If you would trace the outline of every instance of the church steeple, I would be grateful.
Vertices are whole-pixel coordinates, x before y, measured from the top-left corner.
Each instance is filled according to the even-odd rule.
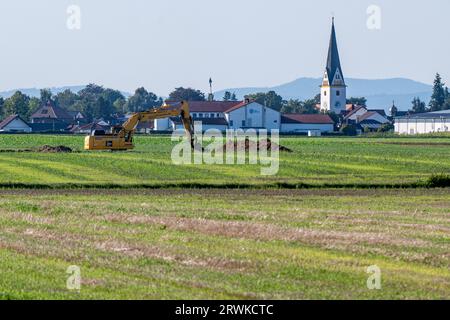
[[[335,27],[334,22],[334,16],[332,19],[332,26],[330,39],[327,59],[326,70],[328,77],[328,83],[332,85],[335,79],[336,73],[338,73],[339,77],[337,80],[343,84],[345,84],[342,69],[341,67],[339,53],[337,43]]]
[[[326,111],[330,111],[338,114],[345,111],[346,103],[346,86],[340,60],[337,42],[335,26],[333,16],[331,34],[329,44],[327,60],[325,71],[321,88],[321,110]]]

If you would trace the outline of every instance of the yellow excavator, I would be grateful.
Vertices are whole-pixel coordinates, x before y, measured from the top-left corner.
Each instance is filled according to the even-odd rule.
[[[192,118],[190,115],[189,102],[183,101],[178,105],[174,105],[164,104],[162,107],[153,109],[147,111],[134,113],[123,125],[113,127],[110,134],[102,130],[93,130],[89,136],[86,136],[84,150],[100,150],[123,151],[135,148],[134,147],[133,138],[137,125],[141,122],[151,121],[157,119],[161,119],[171,117],[176,117],[180,116],[187,136],[190,142],[192,149],[194,149],[194,127]]]

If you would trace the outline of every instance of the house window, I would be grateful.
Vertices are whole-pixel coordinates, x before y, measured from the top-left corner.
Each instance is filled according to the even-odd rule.
[[[336,95],[339,96],[340,96],[340,91],[338,91],[340,90],[336,91]]]
[[[217,113],[217,117],[219,118],[220,117],[220,113]]]
[[[324,91],[324,96],[327,96],[327,91]]]
[[[202,118],[203,116],[203,114],[201,113],[199,113],[199,117]]]
[[[215,114],[211,114],[211,118],[215,118]]]
[[[245,120],[242,120],[242,127],[245,127],[246,123]]]
[[[41,111],[41,114],[48,114],[48,110],[46,109],[45,109]]]
[[[230,120],[230,126],[233,127],[234,125],[233,120]]]

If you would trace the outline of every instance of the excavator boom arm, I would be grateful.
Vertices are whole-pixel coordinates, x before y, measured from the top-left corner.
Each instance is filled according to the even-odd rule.
[[[137,126],[140,122],[144,122],[171,117],[175,117],[180,116],[187,135],[190,139],[192,148],[194,147],[193,139],[194,133],[193,121],[190,115],[189,105],[187,101],[182,101],[180,106],[174,106],[166,104],[159,108],[147,111],[135,113],[124,123],[122,127],[121,134],[125,135],[129,134],[131,138]]]

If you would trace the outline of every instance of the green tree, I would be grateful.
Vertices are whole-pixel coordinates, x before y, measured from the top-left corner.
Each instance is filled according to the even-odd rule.
[[[357,130],[355,126],[353,125],[344,125],[341,129],[340,131],[345,135],[348,136],[356,136],[357,134]]]
[[[364,97],[351,97],[347,99],[347,104],[351,104],[359,106],[363,106],[366,107],[367,105],[367,99]]]
[[[227,91],[224,93],[223,101],[230,101],[231,99],[231,92]]]
[[[0,97],[0,119],[4,118],[3,117],[4,109],[4,102],[5,102],[3,97]]]
[[[125,98],[123,99],[117,99],[114,103],[113,105],[116,112],[123,113],[127,112],[126,111],[126,108],[127,102]]]
[[[395,126],[391,123],[386,123],[382,125],[378,130],[378,132],[382,133],[387,132],[393,132],[395,130]]]
[[[302,106],[303,112],[303,113],[310,114],[320,113],[319,112],[319,111],[316,107],[317,103],[315,99],[308,99],[303,102],[303,108]]]
[[[48,105],[46,104],[49,102],[53,102],[52,97],[52,93],[50,89],[41,89],[40,92],[40,106]]]
[[[234,92],[231,96],[231,99],[229,100],[233,101],[237,101],[237,98],[235,93]]]
[[[323,114],[327,114],[333,120],[335,129],[337,129],[343,122],[343,118],[342,116],[335,113],[335,112],[328,111]]]
[[[295,100],[292,99],[283,104],[283,108],[282,106],[281,111],[283,113],[303,113],[300,111],[302,108],[302,103],[301,101],[297,99]]]
[[[270,91],[266,93],[259,92],[261,93],[259,93],[251,94],[245,97],[248,99],[253,100],[269,108],[273,109],[280,112],[285,102],[281,96],[279,95],[274,91]]]
[[[27,119],[29,119],[33,113],[37,111],[41,106],[41,101],[39,98],[33,97],[31,99],[30,97],[28,104],[28,108]]]
[[[25,119],[28,119],[29,111],[29,102],[30,98],[26,95],[19,91],[16,91],[13,96],[5,100],[4,105],[4,115],[7,116],[16,114],[20,116]]]
[[[415,97],[412,102],[412,112],[415,113],[425,113],[426,111],[426,106],[425,102],[421,101],[419,97]]]
[[[112,112],[112,107],[106,99],[101,96],[94,102],[93,107],[93,117],[96,119],[102,119],[106,120],[111,118]]]
[[[446,97],[445,98],[446,93],[441,77],[439,73],[437,73],[434,82],[433,88],[433,92],[430,103],[429,102],[430,111],[438,111],[443,109],[445,103]]]
[[[89,84],[82,90],[78,94],[80,100],[76,105],[79,111],[81,111],[89,122],[103,114],[104,106],[104,100],[99,105],[98,101],[100,97],[101,97],[105,90],[103,87],[95,84]]]
[[[196,90],[191,88],[187,88],[179,87],[180,88],[176,88],[173,92],[171,92],[169,96],[169,100],[178,101],[205,101],[205,94],[200,91],[201,90]]]
[[[121,92],[117,90],[107,88],[104,91],[101,95],[108,103],[111,109],[114,109],[114,103],[118,100],[125,100],[125,98]]]
[[[287,113],[308,114],[314,114],[319,113],[319,110],[317,110],[316,105],[317,104],[315,99],[309,99],[304,101],[296,100],[292,99],[288,101],[283,103],[283,106],[281,110],[282,113]]]
[[[142,111],[161,106],[164,101],[155,94],[151,92],[148,92],[145,88],[141,87],[136,90],[133,96],[129,97],[129,98],[125,107],[126,110],[132,112],[137,112]]]
[[[450,94],[449,89],[447,86],[445,89],[445,100],[443,108],[443,110],[450,110]]]
[[[60,107],[66,110],[73,111],[80,111],[75,108],[76,102],[80,100],[80,97],[75,93],[68,89],[67,89],[62,92],[58,93],[55,97],[55,104]]]
[[[94,101],[101,95],[104,93],[105,89],[101,86],[94,84],[90,84],[88,85],[78,93],[78,94],[82,100],[83,99]]]
[[[313,99],[314,100],[316,104],[320,104],[321,102],[321,95],[320,93],[316,95]]]

